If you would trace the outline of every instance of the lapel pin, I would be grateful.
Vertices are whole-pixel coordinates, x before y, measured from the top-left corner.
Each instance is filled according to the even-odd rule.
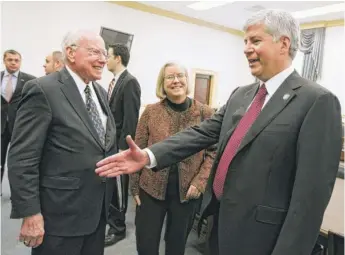
[[[285,94],[283,97],[284,100],[286,100],[291,96],[289,94]]]

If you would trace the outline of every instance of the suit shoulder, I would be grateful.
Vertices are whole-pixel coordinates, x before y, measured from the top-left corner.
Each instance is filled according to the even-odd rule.
[[[58,72],[54,72],[56,73],[51,73],[51,74],[36,78],[29,81],[25,84],[31,83],[29,84],[35,84],[45,91],[45,92],[56,91],[56,89],[60,87],[59,84],[62,84],[58,82],[59,76]]]
[[[253,83],[237,87],[235,90],[243,91],[247,91],[259,85],[261,83],[257,82],[255,82]]]
[[[140,86],[138,81],[136,77],[131,74],[131,73],[127,71],[127,76],[128,82],[133,82],[139,85]]]
[[[323,86],[317,83],[306,79],[302,77],[299,79],[301,79],[302,85],[301,92],[306,93],[312,96],[318,97],[323,95],[326,94],[330,94],[334,95],[332,92]]]
[[[23,78],[27,79],[28,80],[36,79],[36,77],[30,74],[24,72],[20,72]]]

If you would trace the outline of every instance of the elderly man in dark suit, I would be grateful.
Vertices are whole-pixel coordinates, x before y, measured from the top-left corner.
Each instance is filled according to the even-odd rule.
[[[3,59],[5,67],[5,70],[1,72],[1,180],[2,182],[4,171],[4,166],[5,164],[8,146],[10,141],[16,115],[16,113],[22,90],[25,83],[30,80],[35,79],[35,77],[29,74],[20,71],[21,62],[22,58],[20,53],[16,51],[11,49],[4,52]]]
[[[103,39],[95,33],[84,31],[69,33],[63,40],[63,50],[66,67],[60,71],[28,82],[24,87],[18,109],[8,161],[9,178],[12,195],[12,218],[23,218],[19,239],[28,247],[33,247],[32,255],[59,255],[63,254],[84,255],[104,255],[104,239],[107,214],[114,191],[115,183],[114,179],[101,177],[95,174],[94,169],[97,162],[106,156],[117,152],[115,123],[108,105],[106,91],[94,81],[101,79],[101,74],[106,63],[107,55]]]
[[[141,96],[141,89],[138,81],[127,69],[130,57],[130,53],[128,47],[123,44],[115,44],[113,45],[109,45],[108,52],[109,57],[107,63],[108,70],[114,74],[114,77],[110,83],[108,90],[108,97],[110,108],[116,123],[116,136],[119,151],[129,149],[125,139],[128,134],[134,137],[138,121],[139,115]],[[105,246],[112,245],[125,238],[126,232],[125,216],[127,211],[128,205],[129,177],[128,175],[123,175],[117,179],[118,194],[122,197],[114,199],[110,208],[109,217],[109,223],[110,227],[105,239]]]
[[[311,254],[318,236],[324,212],[330,199],[337,174],[341,149],[341,111],[339,102],[336,96],[322,86],[301,77],[291,66],[299,44],[299,25],[292,15],[284,11],[274,10],[264,10],[257,13],[245,23],[244,50],[252,74],[260,80],[256,83],[239,87],[234,90],[227,102],[211,119],[204,121],[201,125],[190,128],[148,148],[141,150],[128,138],[130,149],[99,162],[96,171],[100,176],[115,176],[119,174],[135,172],[147,165],[161,169],[218,142],[218,151],[203,200],[202,213],[203,217],[213,214],[216,219],[210,239],[210,253],[224,255],[230,254],[243,255],[306,255]]]

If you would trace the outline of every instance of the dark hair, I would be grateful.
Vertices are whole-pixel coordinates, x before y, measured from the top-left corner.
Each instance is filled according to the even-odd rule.
[[[21,58],[22,58],[21,54],[15,50],[11,49],[7,50],[6,50],[3,55],[3,58],[4,60],[7,54],[19,55],[20,57]]]
[[[121,63],[123,64],[126,68],[129,62],[130,56],[129,50],[127,46],[123,44],[117,43],[118,44],[109,45],[108,48],[112,48],[114,56],[120,56],[121,58]]]

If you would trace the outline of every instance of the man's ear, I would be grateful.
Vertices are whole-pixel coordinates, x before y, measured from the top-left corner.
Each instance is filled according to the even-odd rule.
[[[76,62],[75,61],[75,50],[71,47],[67,47],[66,50],[66,56],[68,60],[72,63]]]
[[[283,36],[280,38],[281,46],[281,53],[283,54],[287,52],[288,54],[291,46],[291,42],[289,38],[285,36]]]

